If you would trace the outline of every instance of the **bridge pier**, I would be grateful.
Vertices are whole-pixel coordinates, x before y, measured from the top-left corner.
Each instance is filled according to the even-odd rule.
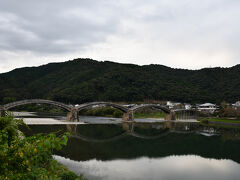
[[[80,121],[79,120],[79,115],[77,110],[78,109],[72,108],[70,112],[68,112],[67,117],[67,121],[76,122]]]
[[[134,112],[131,110],[128,111],[123,114],[122,120],[125,121],[134,121]]]
[[[133,130],[133,124],[135,123],[131,122],[123,122],[122,125],[123,130],[127,132],[127,133],[131,133]]]
[[[70,131],[70,135],[77,135],[77,124],[67,124],[66,126],[69,133]]]
[[[171,111],[170,113],[165,115],[165,120],[176,120],[175,114],[176,113]]]

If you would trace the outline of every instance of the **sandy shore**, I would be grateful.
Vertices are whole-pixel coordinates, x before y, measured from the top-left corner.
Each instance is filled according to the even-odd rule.
[[[44,118],[39,119],[35,118],[26,118],[22,120],[24,121],[24,122],[29,125],[43,125],[47,124],[45,125],[52,124],[50,125],[66,124],[86,124],[83,122],[71,122],[65,121],[55,120],[51,118],[46,118],[42,119]]]

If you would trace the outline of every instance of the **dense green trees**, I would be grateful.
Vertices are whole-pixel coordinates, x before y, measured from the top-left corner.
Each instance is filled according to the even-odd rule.
[[[53,63],[38,67],[25,68],[17,69],[7,73],[0,74],[0,102],[2,103],[7,99],[16,98],[16,100],[34,98],[41,98],[50,99],[67,103],[73,103],[77,104],[85,102],[98,101],[143,101],[144,99],[167,100],[196,103],[207,102],[205,101],[221,103],[224,99],[229,102],[236,102],[240,96],[240,64],[231,68],[207,68],[199,70],[193,70],[175,69],[160,65],[151,65],[141,66],[129,64],[122,64],[110,62],[100,62],[89,59],[77,59],[72,61],[68,61],[63,63]]]

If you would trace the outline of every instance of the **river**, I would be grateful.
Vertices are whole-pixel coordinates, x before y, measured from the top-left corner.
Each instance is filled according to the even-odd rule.
[[[39,133],[44,133],[55,132],[62,133],[67,131],[71,133],[67,146],[60,151],[54,152],[54,158],[59,162],[65,165],[71,170],[78,174],[82,174],[90,180],[215,180],[239,180],[240,174],[240,129],[236,128],[218,128],[203,126],[195,122],[164,122],[161,120],[152,120],[141,119],[134,123],[122,123],[121,119],[113,118],[91,117],[80,117],[86,123],[78,124],[29,124],[30,130],[24,128],[23,131],[28,135]],[[22,115],[26,121],[36,122],[53,121],[65,122],[64,116],[29,114],[27,113]]]

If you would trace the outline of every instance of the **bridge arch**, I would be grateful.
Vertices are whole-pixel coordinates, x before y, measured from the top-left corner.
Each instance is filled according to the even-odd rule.
[[[2,109],[6,110],[5,111],[18,106],[30,104],[46,104],[51,105],[62,108],[68,111],[72,111],[70,110],[74,107],[73,106],[64,104],[65,103],[62,103],[54,101],[41,99],[31,99],[27,100],[22,100],[6,104],[2,106]]]
[[[125,107],[121,105],[109,102],[93,102],[89,103],[81,104],[80,106],[76,107],[77,111],[80,111],[89,107],[91,107],[95,105],[103,105],[112,107],[120,110],[124,113],[128,112],[128,108]]]
[[[151,108],[151,107],[162,110],[164,113],[169,114],[171,113],[170,109],[167,108],[163,106],[155,104],[142,104],[144,105],[136,106],[130,109],[131,111],[136,112],[138,110],[146,108]]]
[[[153,104],[145,104],[137,106],[136,106],[130,109],[129,108],[129,112],[130,112],[132,113],[128,113],[131,115],[127,117],[131,117],[128,119],[134,120],[134,112],[136,112],[138,110],[151,107],[162,110],[165,114],[166,114],[164,119],[167,120],[175,120],[175,113],[166,107],[161,105]]]

